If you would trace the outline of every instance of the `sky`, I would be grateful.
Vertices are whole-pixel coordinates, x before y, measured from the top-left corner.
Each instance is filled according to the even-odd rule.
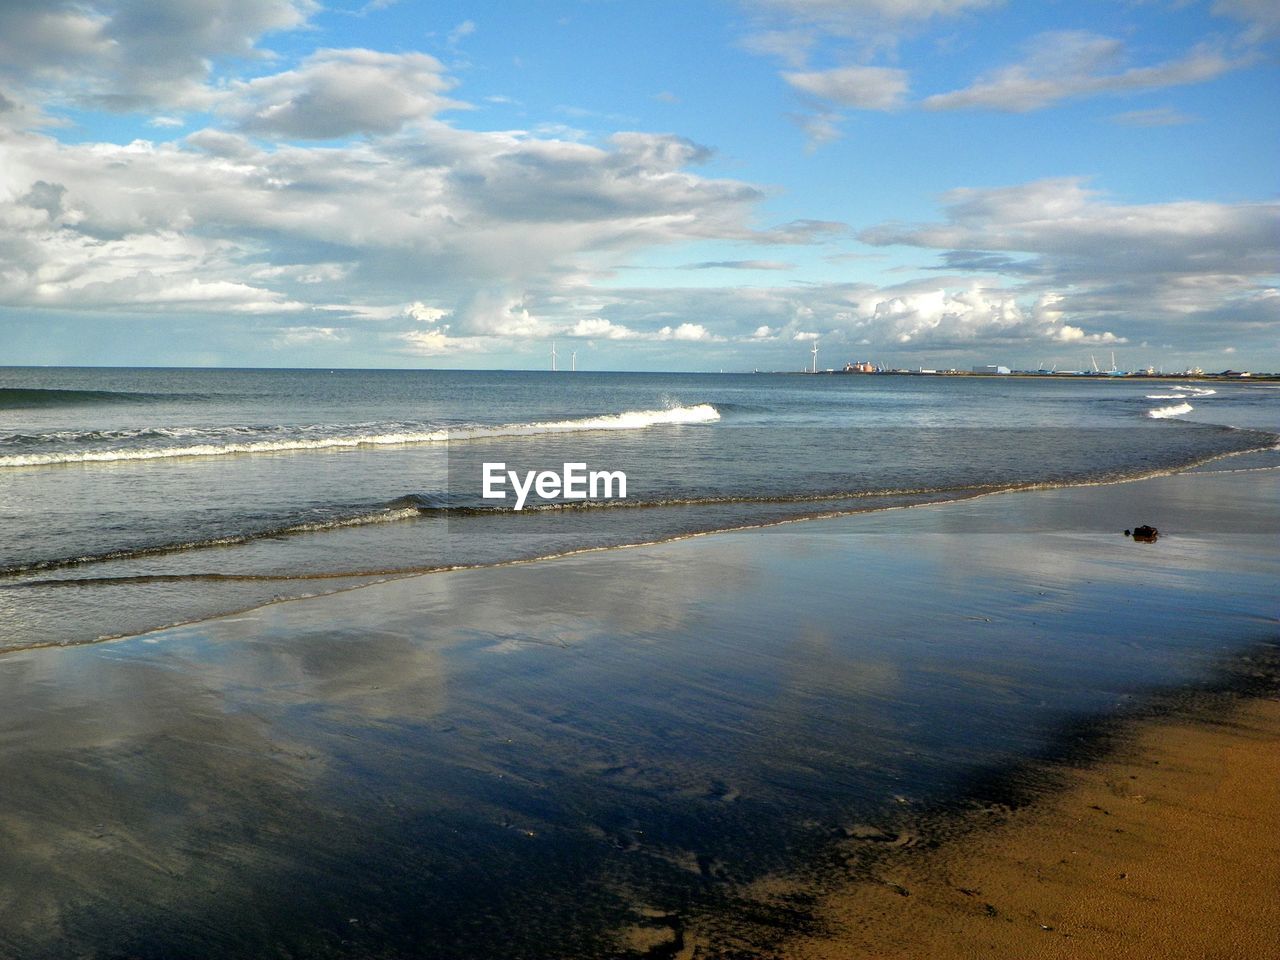
[[[0,364],[346,367],[549,368],[553,347],[583,370],[795,370],[809,364],[815,343],[823,369],[859,359],[910,369],[994,363],[1036,369],[1138,368],[1280,370],[1280,4],[1269,0],[289,0],[0,0]]]

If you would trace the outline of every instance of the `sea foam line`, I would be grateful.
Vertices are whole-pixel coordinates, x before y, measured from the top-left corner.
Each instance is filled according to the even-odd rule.
[[[217,442],[165,447],[143,447],[34,453],[0,457],[0,468],[78,463],[112,462],[281,452],[427,444],[493,438],[593,431],[636,430],[658,425],[708,423],[718,421],[721,415],[710,403],[687,407],[679,406],[658,410],[642,410],[570,420],[415,431],[410,430],[381,433],[336,434],[310,438],[299,437],[256,441]]]

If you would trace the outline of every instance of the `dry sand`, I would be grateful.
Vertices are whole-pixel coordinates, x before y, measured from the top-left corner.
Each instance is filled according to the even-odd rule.
[[[887,851],[875,871],[879,882],[859,883],[826,898],[821,908],[831,935],[794,942],[785,954],[803,960],[845,960],[849,958],[1172,958],[1263,960],[1280,957],[1280,699],[1250,700],[1218,721],[1169,720],[1145,726],[1110,761],[1070,772],[1067,789],[1018,810],[986,813],[995,822],[933,849],[906,847]]]

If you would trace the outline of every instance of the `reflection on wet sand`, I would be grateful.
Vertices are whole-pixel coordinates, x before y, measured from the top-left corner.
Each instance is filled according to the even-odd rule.
[[[1111,707],[1134,691],[1196,677],[1229,651],[1274,635],[1273,588],[1280,565],[1268,536],[1177,536],[1192,503],[1222,502],[1223,524],[1243,510],[1265,511],[1275,481],[1259,474],[1150,481],[1143,502],[1172,533],[1147,549],[1093,529],[1087,519],[1106,513],[1113,487],[1024,494],[886,516],[853,517],[509,567],[406,579],[98,646],[18,652],[0,659],[0,956],[432,955],[437,957],[604,956],[627,950],[673,956],[692,919],[731,915],[756,938],[805,924],[804,898],[782,903],[749,898],[754,880],[816,863],[861,823],[906,823],[914,809],[945,797],[978,769],[1041,749],[1064,718]],[[1073,536],[990,533],[1013,505],[1032,518],[1043,508]]]

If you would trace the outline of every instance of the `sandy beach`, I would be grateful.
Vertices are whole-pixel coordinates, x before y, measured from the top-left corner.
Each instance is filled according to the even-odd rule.
[[[1025,492],[390,582],[111,642],[15,652],[0,659],[0,955],[7,957],[432,956],[1140,956],[1203,942],[1244,957],[1273,917],[1262,895],[1273,877],[1275,705],[1235,703],[1267,692],[1277,639],[1275,471],[1184,474],[1125,484]],[[1177,719],[1179,702],[1232,704],[1231,718],[1207,727]],[[1159,542],[1139,545],[1120,532],[1143,521],[1161,527]],[[1202,939],[1168,926],[1174,913]]]
[[[965,836],[929,849],[900,847],[887,851],[875,868],[876,878],[830,895],[819,912],[832,926],[824,936],[791,945],[786,954],[798,958],[962,958],[985,957],[1090,958],[1148,957],[1241,960],[1270,956],[1280,938],[1280,781],[1275,772],[1280,749],[1280,698],[1232,702],[1222,696],[1185,706],[1185,713],[1134,727],[1106,760],[1070,771],[1061,789],[1017,810],[991,809],[969,815]]]

